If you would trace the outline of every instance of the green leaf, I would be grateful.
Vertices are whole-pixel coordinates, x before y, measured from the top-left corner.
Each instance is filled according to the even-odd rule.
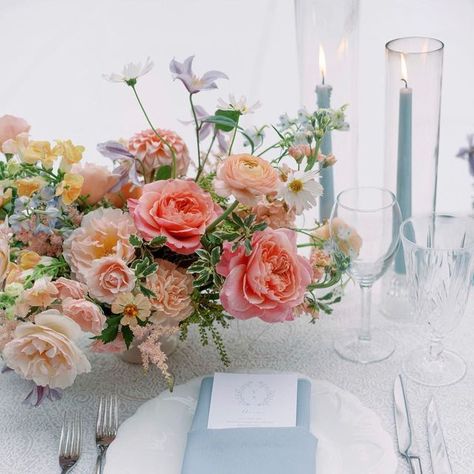
[[[151,298],[156,297],[155,293],[144,285],[140,284],[139,286],[140,290],[145,297]]]
[[[132,342],[134,338],[133,332],[132,331],[129,326],[122,326],[121,330],[125,344],[128,350]]]
[[[250,255],[252,251],[252,247],[251,242],[249,239],[245,239],[244,245],[245,249],[245,253],[246,255]]]
[[[100,339],[105,343],[113,341],[117,336],[119,327],[119,323],[121,319],[121,315],[120,315],[116,317],[115,316],[107,319],[107,327],[101,332]]]
[[[164,165],[162,166],[156,170],[155,175],[155,181],[162,180],[166,180],[171,178],[172,172],[172,167],[169,165]]]
[[[211,265],[215,266],[216,265],[219,263],[220,259],[220,248],[218,247],[216,247],[212,249],[211,254],[211,260],[210,258]]]
[[[142,246],[143,242],[141,238],[136,235],[131,234],[129,238],[129,241],[131,245],[137,248]]]
[[[195,253],[203,260],[208,261],[210,260],[210,256],[208,252],[206,250],[202,249],[197,249]]]
[[[164,245],[166,243],[167,239],[165,236],[158,236],[154,238],[149,242],[149,244],[150,246],[155,247],[160,247]]]
[[[239,118],[241,114],[239,111],[233,110],[222,110],[218,109],[215,113],[215,115],[206,118],[202,121],[205,122],[214,123],[217,130],[220,130],[225,132],[229,132],[235,129],[238,125]]]

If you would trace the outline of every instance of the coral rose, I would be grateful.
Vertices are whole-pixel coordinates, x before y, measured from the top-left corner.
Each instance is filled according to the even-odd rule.
[[[256,205],[260,197],[277,191],[279,180],[278,172],[272,167],[270,163],[259,157],[246,154],[230,155],[219,165],[214,183],[215,191],[221,196],[226,197],[233,195],[240,203],[250,206]]]
[[[110,304],[114,301],[118,294],[132,291],[135,285],[135,277],[134,273],[119,256],[113,255],[93,261],[90,268],[85,275],[90,295],[101,302]]]
[[[162,140],[150,129],[135,134],[129,141],[128,146],[130,153],[140,160],[143,166],[143,173],[147,182],[153,181],[154,173],[160,166],[167,165],[172,166],[173,162],[172,153]],[[186,174],[190,161],[188,149],[181,137],[174,132],[169,130],[157,129],[158,134],[173,148],[176,156],[176,176],[183,176]],[[136,169],[140,172],[142,169],[139,165]]]
[[[203,190],[193,180],[181,180],[176,179],[153,182],[144,186],[142,196],[137,200],[131,198],[128,202],[128,206],[140,235],[147,240],[151,240],[155,237],[161,235],[167,238],[166,246],[177,253],[187,255],[201,247],[201,238],[205,232],[207,226],[222,213],[222,209],[214,202],[209,194]]]
[[[69,317],[79,325],[83,331],[97,335],[101,333],[106,321],[106,319],[101,309],[95,304],[90,301],[83,299],[66,298],[62,303],[62,310],[65,316]]]
[[[104,343],[101,340],[97,339],[92,343],[90,347],[92,352],[99,353],[118,353],[126,351],[127,349],[125,342],[121,333],[119,333],[116,338],[112,341],[108,343]]]
[[[92,265],[94,260],[107,256],[115,255],[128,262],[135,256],[135,250],[129,241],[130,235],[137,233],[131,216],[119,209],[101,208],[89,213],[82,219],[81,226],[73,231],[69,237],[64,241],[64,257],[75,275],[80,281],[87,283],[85,275]]]
[[[87,293],[87,289],[86,285],[80,282],[61,277],[54,281],[54,283],[58,291],[58,298],[63,300],[67,298],[80,299],[84,298]]]
[[[36,315],[34,324],[30,322],[21,323],[16,327],[13,340],[6,344],[3,350],[6,365],[25,378],[33,381],[40,386],[48,386],[52,388],[65,388],[72,385],[77,375],[90,371],[91,367],[89,361],[75,343],[82,333],[80,328],[74,321],[55,310],[48,310]]]
[[[150,299],[154,312],[150,320],[156,323],[168,322],[176,324],[185,319],[193,312],[191,297],[193,290],[193,279],[185,270],[166,260],[157,259],[158,268],[155,273],[147,277],[146,283],[148,288],[156,295]]]
[[[76,164],[72,166],[71,172],[83,177],[83,182],[81,192],[81,196],[87,196],[85,202],[90,205],[96,205],[117,182],[119,178],[119,176],[113,174],[109,169],[104,166],[98,165],[91,163],[85,163],[83,164]]]
[[[0,118],[0,145],[1,145],[8,140],[14,139],[21,133],[27,132],[30,130],[30,126],[24,119],[10,115],[5,115]]]
[[[255,233],[252,238],[252,252],[247,257],[242,246],[233,252],[231,243],[225,243],[221,260],[216,268],[217,272],[227,278],[220,293],[220,300],[225,310],[232,316],[238,319],[246,319],[257,317],[268,322],[277,322],[293,319],[293,309],[303,302],[306,289],[312,280],[312,271],[309,261],[305,258],[297,254],[296,233],[287,229],[268,229]]]

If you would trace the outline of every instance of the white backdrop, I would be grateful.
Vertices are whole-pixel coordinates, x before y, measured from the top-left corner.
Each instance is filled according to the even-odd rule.
[[[139,82],[139,89],[157,127],[175,129],[192,147],[193,133],[176,119],[188,119],[187,98],[180,83],[172,83],[168,69],[169,60],[174,56],[179,60],[196,53],[195,68],[199,74],[209,69],[222,70],[230,76],[231,81],[220,81],[220,91],[199,94],[199,101],[211,111],[218,97],[227,95],[228,91],[246,95],[250,101],[260,99],[264,106],[254,115],[247,117],[249,124],[276,120],[281,111],[295,112],[298,106],[298,86],[293,4],[291,0],[0,0],[0,43],[1,47],[0,114],[9,113],[25,117],[31,124],[33,138],[40,139],[70,138],[86,147],[86,158],[90,161],[103,161],[95,150],[96,143],[112,138],[127,137],[146,126],[130,90],[123,85],[106,83],[100,75],[105,72],[119,71],[124,63],[151,56],[155,63],[154,71]],[[383,149],[384,45],[387,40],[406,35],[433,35],[446,43],[442,109],[438,202],[438,210],[449,212],[468,212],[470,208],[471,183],[466,164],[454,156],[469,132],[474,132],[474,89],[471,82],[474,75],[473,0],[361,0],[359,103],[359,182],[365,184],[382,184]]]

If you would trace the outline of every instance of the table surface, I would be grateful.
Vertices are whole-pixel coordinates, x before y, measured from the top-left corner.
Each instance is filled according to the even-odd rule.
[[[380,316],[375,307],[373,321],[374,327],[385,327],[397,341],[396,351],[389,360],[365,366],[352,363],[339,358],[332,348],[333,339],[344,330],[357,325],[359,312],[358,294],[354,287],[331,316],[325,316],[313,326],[303,319],[291,323],[270,325],[255,321],[235,324],[223,335],[233,362],[229,370],[255,369],[259,368],[300,372],[314,378],[327,380],[352,393],[380,416],[384,428],[395,438],[392,401],[392,387],[395,376],[399,373],[403,357],[426,340],[426,329],[414,324],[390,321]],[[93,371],[78,378],[74,386],[67,390],[61,400],[54,403],[47,401],[38,408],[30,408],[21,404],[29,385],[13,373],[0,375],[0,474],[49,474],[60,471],[57,464],[57,450],[63,413],[67,410],[81,412],[84,420],[86,438],[83,444],[83,454],[73,473],[92,473],[95,461],[94,428],[98,397],[116,391],[121,399],[120,414],[122,421],[133,414],[139,405],[160,393],[165,387],[163,380],[155,369],[146,374],[140,366],[130,365],[112,355],[90,354]],[[433,394],[437,400],[454,474],[472,474],[474,470],[474,331],[472,320],[474,306],[472,300],[460,325],[446,340],[446,346],[455,349],[467,362],[468,370],[464,379],[455,385],[441,388],[428,388],[407,380],[407,394],[425,474],[432,472],[429,458],[425,422],[426,406]],[[169,361],[178,384],[198,376],[223,369],[213,347],[200,348],[198,334],[192,331],[187,342],[181,344]],[[405,462],[400,458],[397,474],[408,473]]]

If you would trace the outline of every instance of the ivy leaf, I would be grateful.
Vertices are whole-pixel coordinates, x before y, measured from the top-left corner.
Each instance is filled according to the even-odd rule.
[[[149,244],[150,246],[155,247],[161,247],[166,243],[167,239],[165,236],[158,236],[154,238],[149,242]]]
[[[220,248],[218,247],[216,247],[212,249],[210,259],[210,264],[214,266],[218,264],[220,260]]]
[[[140,290],[143,295],[149,298],[153,298],[156,297],[156,294],[151,290],[144,285],[140,284],[139,287]]]
[[[142,246],[143,242],[141,238],[136,235],[132,235],[134,234],[130,235],[129,240],[130,243],[133,247],[138,248]]]
[[[155,181],[162,180],[166,180],[171,178],[172,171],[172,167],[169,165],[164,165],[162,166],[156,170],[155,175]]]

